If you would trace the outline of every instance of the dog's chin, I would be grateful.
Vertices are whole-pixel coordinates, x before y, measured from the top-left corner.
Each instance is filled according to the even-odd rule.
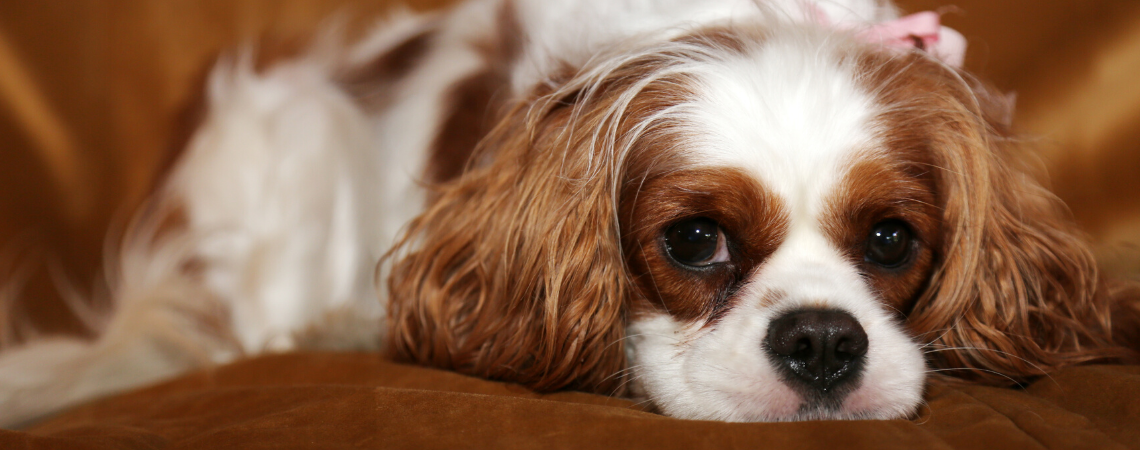
[[[814,403],[798,397],[789,397],[786,402],[774,404],[765,402],[758,402],[748,396],[737,393],[704,393],[712,397],[720,397],[714,404],[701,405],[674,401],[668,393],[651,393],[640,390],[645,388],[641,386],[635,398],[651,406],[653,411],[675,418],[690,420],[713,420],[729,422],[784,422],[834,420],[881,420],[904,419],[915,415],[919,400],[893,404],[884,404],[867,407],[853,407],[845,402]]]
[[[718,330],[692,330],[663,315],[649,320],[636,321],[629,329],[628,359],[631,365],[631,391],[637,399],[651,405],[656,412],[675,418],[735,422],[776,422],[822,420],[883,420],[907,418],[914,415],[922,400],[926,368],[920,350],[899,331],[873,332],[872,342],[883,347],[870,353],[865,369],[856,380],[832,392],[821,392],[807,388],[786,376],[760,351],[749,352],[716,338],[716,334],[731,334],[738,341],[751,341],[751,336],[730,324]]]
[[[704,402],[684,401],[680,398],[695,396],[670,392],[653,392],[638,382],[635,398],[651,406],[653,411],[675,418],[691,420],[712,420],[730,422],[785,422],[831,420],[882,420],[905,419],[914,415],[920,402],[921,390],[905,400],[899,399],[892,402],[876,402],[872,404],[857,404],[851,394],[840,400],[819,401],[806,399],[794,393],[778,400],[771,395],[754,395],[743,392],[705,391],[696,386],[691,387],[693,395],[704,397]],[[770,391],[786,390],[786,386],[774,386]]]

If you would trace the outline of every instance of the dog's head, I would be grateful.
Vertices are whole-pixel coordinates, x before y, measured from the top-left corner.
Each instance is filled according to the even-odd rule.
[[[914,412],[931,369],[989,382],[1021,381],[1059,366],[1112,355],[1107,312],[1094,294],[1098,282],[1094,262],[1065,217],[1064,208],[1011,160],[1002,101],[957,71],[917,51],[900,53],[865,44],[842,32],[785,25],[700,30],[669,41],[624,47],[538,87],[513,107],[483,141],[480,152],[463,175],[443,185],[397,249],[390,278],[391,349],[397,357],[485,377],[519,382],[540,390],[572,388],[609,394],[630,392],[645,396],[670,416],[732,420],[790,420],[808,418],[890,418]]]

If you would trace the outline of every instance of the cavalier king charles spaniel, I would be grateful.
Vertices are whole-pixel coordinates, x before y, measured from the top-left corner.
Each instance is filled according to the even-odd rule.
[[[207,116],[154,200],[140,213],[111,266],[116,310],[98,340],[39,340],[0,355],[0,422],[11,424],[207,364],[258,353],[317,348],[383,350],[396,359],[548,391],[566,389],[644,398],[664,414],[682,418],[747,421],[908,417],[922,401],[926,379],[938,373],[982,383],[1013,385],[1073,363],[1130,360],[1138,322],[1135,304],[1113,294],[1063,205],[1028,174],[1009,130],[1012,103],[959,69],[965,42],[930,12],[901,18],[894,6],[875,0],[471,0],[439,14],[397,13],[354,45],[341,45],[331,32],[300,56],[259,66],[250,51],[222,59],[207,82]]]

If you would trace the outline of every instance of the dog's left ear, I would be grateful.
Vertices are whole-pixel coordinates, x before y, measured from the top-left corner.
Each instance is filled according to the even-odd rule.
[[[1094,361],[1119,360],[1130,356],[1113,335],[1112,313],[1116,307],[1099,276],[1095,259],[1062,203],[1035,180],[1016,156],[1018,141],[1008,134],[1011,98],[993,92],[964,75],[938,69],[928,72],[925,100],[934,103],[915,110],[929,111],[925,117],[914,117],[913,127],[925,127],[924,138],[935,160],[937,190],[944,213],[942,247],[937,250],[938,266],[924,295],[918,299],[907,320],[911,328],[928,347],[929,361],[961,377],[996,384],[1020,382],[1063,366]]]
[[[463,175],[437,188],[433,203],[411,224],[392,257],[394,262],[390,276],[389,347],[395,358],[435,366],[485,378],[517,382],[542,391],[569,388],[612,394],[620,388],[619,371],[624,367],[623,324],[628,285],[618,238],[614,196],[616,179],[614,154],[591,148],[592,132],[567,133],[570,122],[589,131],[598,126],[587,117],[575,117],[570,108],[554,106],[536,121],[526,113],[535,105],[523,105],[515,109],[483,143],[483,157]]]

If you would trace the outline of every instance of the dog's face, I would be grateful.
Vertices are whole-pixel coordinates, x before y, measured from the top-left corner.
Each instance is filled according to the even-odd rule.
[[[910,415],[920,403],[928,364],[1021,378],[1060,363],[1030,343],[1052,333],[1051,315],[1039,312],[1090,293],[1089,255],[1073,236],[1054,202],[1032,182],[1002,166],[991,102],[956,71],[918,53],[890,53],[818,29],[744,28],[708,29],[660,44],[625,49],[578,69],[519,103],[484,141],[484,152],[467,173],[442,187],[427,211],[411,224],[390,275],[392,348],[396,356],[490,378],[517,381],[542,391],[569,387],[610,394],[633,391],[673,416],[743,421],[825,418],[892,418]],[[1078,343],[1082,329],[1058,340],[1053,350]]]
[[[942,231],[935,181],[921,149],[897,148],[900,124],[890,118],[891,107],[878,94],[870,63],[838,48],[823,47],[805,35],[751,41],[685,78],[687,98],[671,106],[671,116],[633,145],[620,205],[623,243],[631,274],[640,295],[632,306],[627,346],[634,383],[663,410],[673,416],[741,421],[847,417],[889,418],[908,414],[920,401],[926,367],[918,346],[902,327],[905,313],[930,278]]]

